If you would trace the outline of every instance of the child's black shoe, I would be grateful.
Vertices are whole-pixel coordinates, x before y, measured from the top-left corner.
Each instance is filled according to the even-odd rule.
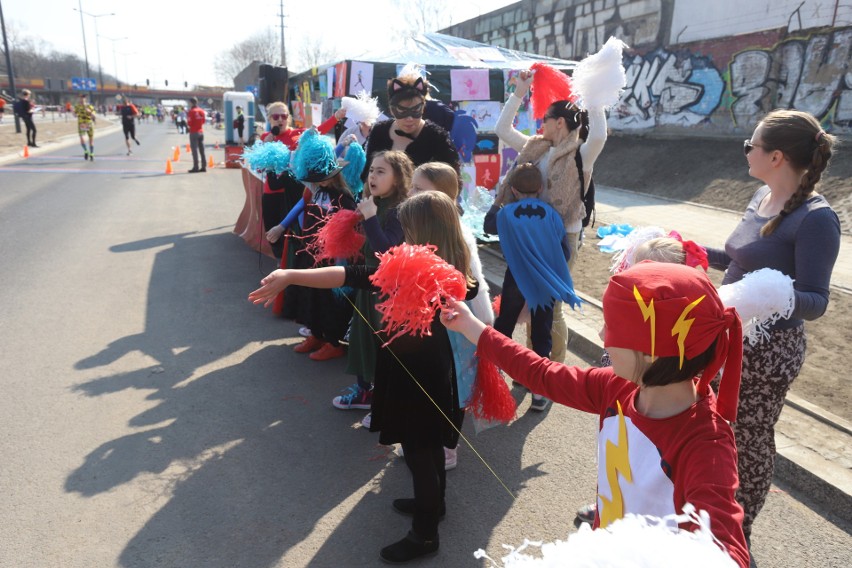
[[[382,549],[380,555],[381,559],[385,562],[391,564],[402,564],[418,558],[434,555],[438,552],[439,542],[437,534],[431,539],[424,539],[412,531],[409,531],[405,538],[397,542]]]

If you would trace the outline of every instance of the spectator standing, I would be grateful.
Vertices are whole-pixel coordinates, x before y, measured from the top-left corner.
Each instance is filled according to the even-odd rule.
[[[191,107],[187,113],[187,121],[189,129],[189,136],[190,144],[193,160],[193,168],[187,171],[191,173],[206,172],[206,160],[205,155],[203,127],[206,121],[206,113],[198,105],[198,101],[196,97],[192,97],[190,100]],[[200,167],[199,164],[199,153],[200,155]]]
[[[14,105],[14,113],[24,121],[26,127],[27,145],[33,147],[38,147],[36,143],[36,129],[32,117],[34,107],[30,100],[31,94],[29,89],[22,90],[19,98]]]

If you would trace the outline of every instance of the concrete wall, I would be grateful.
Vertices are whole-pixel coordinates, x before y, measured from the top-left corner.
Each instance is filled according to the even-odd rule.
[[[764,114],[774,108],[796,108],[809,111],[821,119],[825,128],[837,132],[852,132],[852,4],[836,0],[720,0],[553,0],[540,2],[523,1],[443,30],[447,33],[496,45],[567,59],[579,59],[598,48],[612,34],[622,39],[632,48],[623,58],[629,81],[619,105],[611,111],[610,124],[615,129],[683,129],[710,134],[747,133]]]

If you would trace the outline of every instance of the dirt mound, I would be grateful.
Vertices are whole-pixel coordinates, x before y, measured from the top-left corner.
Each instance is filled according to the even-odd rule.
[[[663,139],[624,135],[610,136],[604,151],[595,166],[595,178],[598,183],[673,199],[689,201],[743,212],[760,182],[748,175],[741,141],[728,139]],[[845,345],[852,343],[852,295],[833,291],[826,314],[817,320],[805,324],[808,341],[807,354],[804,367],[791,390],[804,399],[848,420],[852,420],[852,391],[846,384],[843,353]],[[840,216],[844,232],[852,231],[852,153],[841,147],[819,189],[826,197]],[[587,231],[588,246],[584,248],[573,273],[576,288],[599,299],[608,281],[611,256],[598,252],[593,231]],[[720,284],[722,273],[711,269],[710,275],[716,284]],[[597,223],[607,224],[606,216],[600,216]]]
[[[605,149],[595,165],[595,180],[601,184],[678,200],[694,202],[742,212],[761,183],[748,175],[748,168],[742,150],[742,141],[738,139],[707,139],[691,138],[663,139],[632,135],[614,134],[608,139]],[[852,235],[852,150],[841,145],[818,189],[828,200],[840,217],[843,231]]]

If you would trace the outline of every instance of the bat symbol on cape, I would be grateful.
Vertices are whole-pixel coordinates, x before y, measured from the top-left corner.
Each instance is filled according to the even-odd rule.
[[[538,217],[543,220],[546,215],[545,209],[539,205],[522,205],[517,207],[514,211],[514,216],[520,219],[521,216],[534,217]]]

